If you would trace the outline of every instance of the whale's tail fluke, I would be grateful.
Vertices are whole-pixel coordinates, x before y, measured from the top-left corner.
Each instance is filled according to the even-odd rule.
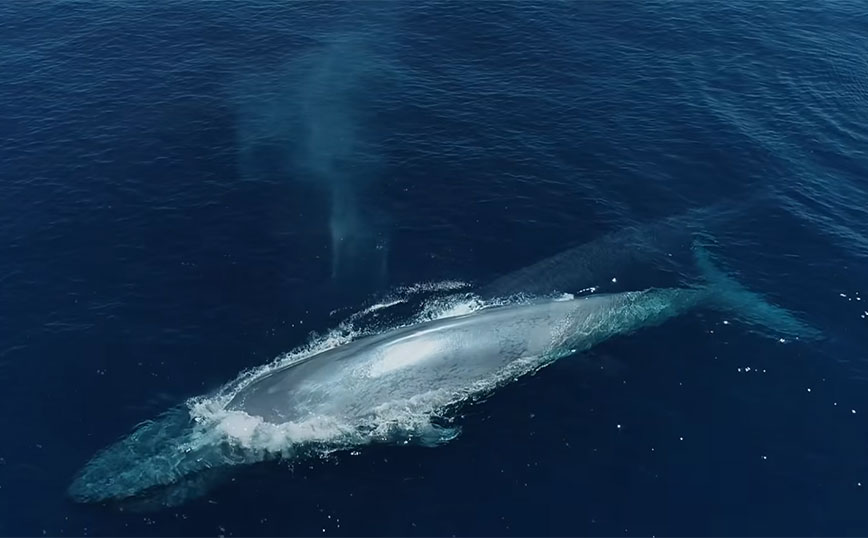
[[[702,246],[694,244],[693,248],[696,263],[710,294],[710,302],[713,307],[732,313],[741,321],[751,326],[755,332],[784,341],[792,339],[817,339],[821,337],[821,332],[800,320],[788,310],[772,303],[761,295],[748,289],[716,265],[712,259],[711,254]]]

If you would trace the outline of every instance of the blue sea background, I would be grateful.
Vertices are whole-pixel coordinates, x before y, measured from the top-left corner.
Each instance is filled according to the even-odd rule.
[[[0,534],[9,535],[867,535],[868,520],[868,6],[862,1],[687,1],[471,2],[45,1],[0,4]],[[377,446],[320,460],[256,465],[190,504],[145,513],[74,504],[65,494],[72,477],[95,452],[160,412],[296,347],[396,287],[454,279],[476,285],[612,231],[715,204],[741,208],[716,235],[715,252],[747,283],[823,332],[823,340],[778,342],[714,312],[699,312],[617,339],[545,369],[462,411],[460,437],[437,448]]]

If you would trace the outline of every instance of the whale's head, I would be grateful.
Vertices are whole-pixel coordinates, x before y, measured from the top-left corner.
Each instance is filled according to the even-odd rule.
[[[232,457],[229,447],[213,444],[193,448],[191,441],[195,432],[195,422],[185,406],[179,406],[169,410],[156,420],[143,423],[129,435],[99,452],[78,472],[67,491],[70,498],[76,502],[89,503],[115,502],[149,497],[159,497],[175,505],[179,499],[188,499],[194,494],[203,492],[205,486],[214,482],[215,475],[208,470],[224,467],[226,459]]]

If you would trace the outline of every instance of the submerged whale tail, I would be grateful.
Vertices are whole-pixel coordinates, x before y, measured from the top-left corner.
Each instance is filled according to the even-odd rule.
[[[693,248],[696,263],[710,294],[710,303],[715,308],[736,314],[739,320],[751,326],[758,333],[778,339],[816,339],[821,337],[821,332],[800,320],[789,311],[768,301],[765,297],[748,289],[728,274],[715,265],[709,252],[702,246],[694,244]]]

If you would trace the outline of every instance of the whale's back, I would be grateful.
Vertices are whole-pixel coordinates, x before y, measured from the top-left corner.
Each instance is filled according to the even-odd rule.
[[[298,422],[317,416],[361,417],[396,402],[406,405],[422,404],[426,396],[436,393],[439,400],[448,400],[449,393],[459,397],[474,386],[496,377],[497,372],[517,359],[542,356],[559,348],[587,313],[594,310],[602,297],[595,297],[492,308],[468,315],[419,324],[363,339],[313,356],[303,361],[269,373],[245,386],[227,405],[227,410],[239,410],[273,423]]]

